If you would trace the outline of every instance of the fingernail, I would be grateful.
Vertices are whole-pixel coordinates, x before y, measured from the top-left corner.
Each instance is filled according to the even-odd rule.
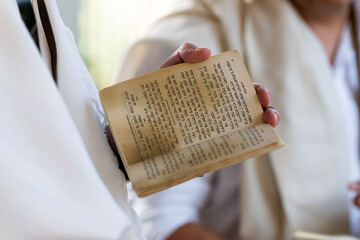
[[[203,46],[198,46],[193,50],[196,51],[202,51],[206,50],[210,52],[212,51],[208,48]]]

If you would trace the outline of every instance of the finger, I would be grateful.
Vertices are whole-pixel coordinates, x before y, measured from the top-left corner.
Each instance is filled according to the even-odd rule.
[[[263,121],[269,124],[273,127],[276,127],[280,120],[280,118],[279,114],[277,110],[273,108],[268,108],[264,110],[263,117],[262,116]]]
[[[186,62],[192,63],[199,62],[203,61],[207,59],[211,56],[211,52],[210,49],[203,47],[199,47],[193,44],[189,43],[184,43],[159,67],[163,68]]]
[[[360,208],[360,195],[358,195],[354,197],[353,202],[356,207]]]
[[[348,185],[348,189],[354,191],[360,191],[360,181],[356,181],[358,182],[353,182],[349,184]]]
[[[253,85],[257,93],[257,95],[261,105],[263,108],[269,105],[270,103],[271,98],[271,94],[269,90],[265,87],[257,83],[253,83]]]

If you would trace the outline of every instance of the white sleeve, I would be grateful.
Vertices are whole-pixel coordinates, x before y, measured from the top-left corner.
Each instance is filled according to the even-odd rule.
[[[196,178],[158,193],[145,198],[138,198],[132,189],[130,184],[128,184],[129,198],[130,204],[138,214],[143,228],[143,232],[146,238],[150,240],[163,240],[168,237],[176,230],[187,223],[195,223],[199,222],[199,211],[205,203],[211,188],[210,179],[212,174],[209,174],[203,177]]]

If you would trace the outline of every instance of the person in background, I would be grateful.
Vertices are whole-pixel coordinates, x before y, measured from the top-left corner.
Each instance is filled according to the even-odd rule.
[[[0,239],[144,239],[140,225],[132,209],[128,206],[124,175],[118,168],[117,160],[104,133],[107,124],[98,96],[98,92],[78,53],[72,34],[63,24],[55,0],[34,0],[32,4],[28,1],[19,1],[7,0],[0,0],[0,102],[1,115],[0,142]],[[177,64],[181,55],[181,61],[197,62],[209,58],[210,50],[206,48],[197,48],[185,43],[163,66]],[[256,85],[259,98],[263,105],[267,105],[270,97],[266,88]],[[272,109],[264,112],[264,119],[276,125],[278,113]],[[111,131],[107,137],[111,140]]]
[[[352,234],[360,237],[359,194],[360,187],[359,151],[359,49],[359,31],[358,26],[360,14],[359,1],[344,0],[180,0],[175,6],[173,12],[159,20],[150,30],[146,37],[138,41],[130,48],[117,77],[118,82],[154,69],[182,42],[188,41],[201,46],[208,46],[214,54],[233,49],[239,50],[254,82],[266,85],[272,92],[272,103],[283,116],[277,129],[285,144],[284,148],[271,153],[190,181],[144,199],[138,199],[130,188],[130,200],[142,223],[146,237],[151,240],[174,239],[263,239],[272,240],[291,239],[294,231],[305,231],[329,234]]]

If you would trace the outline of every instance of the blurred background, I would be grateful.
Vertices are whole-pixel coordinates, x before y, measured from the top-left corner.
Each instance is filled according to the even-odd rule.
[[[60,12],[65,23],[73,32],[82,57],[99,89],[108,86],[111,82],[118,66],[124,61],[123,56],[129,45],[145,34],[147,30],[159,17],[163,15],[173,7],[174,0],[57,0]]]

